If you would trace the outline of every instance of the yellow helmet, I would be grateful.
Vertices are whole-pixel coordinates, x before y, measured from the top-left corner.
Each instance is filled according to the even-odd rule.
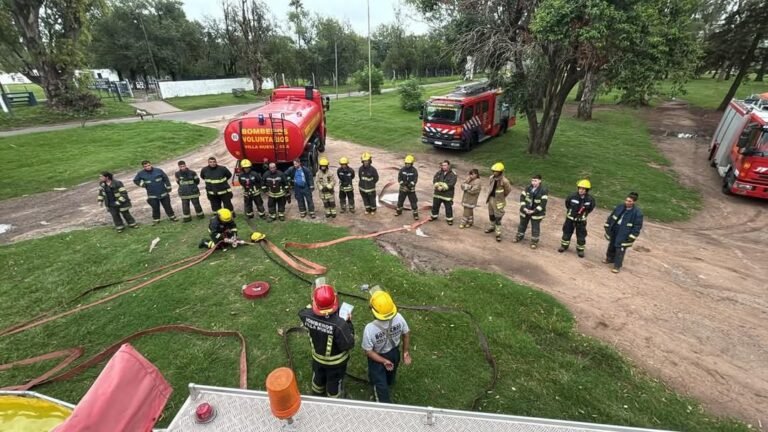
[[[345,165],[349,163],[349,161],[347,157],[342,157],[339,159],[339,163],[343,165]]]
[[[415,161],[415,157],[412,155],[410,154],[405,157],[404,162],[406,164],[413,164]]]
[[[577,182],[577,187],[580,188],[591,189],[591,182],[587,179],[583,179]]]
[[[364,152],[361,157],[361,161],[370,161],[372,158],[370,153],[368,152]]]
[[[217,215],[219,219],[223,222],[228,222],[232,221],[233,215],[232,217],[232,212],[228,209],[224,208],[220,208],[222,209],[217,210]]]
[[[504,164],[500,162],[496,162],[491,168],[491,171],[496,172],[503,172],[505,169]]]
[[[319,166],[326,166],[326,168],[329,164],[329,162],[327,158],[325,157],[321,157],[319,160]]]
[[[252,242],[258,242],[266,238],[266,235],[260,232],[253,232],[250,238]]]
[[[241,159],[240,166],[243,168],[248,168],[252,167],[252,165],[251,161],[247,159],[243,159],[242,161]]]
[[[397,313],[397,308],[389,294],[384,291],[377,291],[372,294],[369,303],[373,314],[377,319],[385,321],[394,318]]]

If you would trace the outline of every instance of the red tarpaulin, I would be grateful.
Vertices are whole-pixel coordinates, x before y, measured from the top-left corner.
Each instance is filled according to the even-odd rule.
[[[106,432],[121,431],[142,432],[151,431],[172,392],[171,387],[158,370],[129,344],[124,344],[114,355],[86,394],[75,408],[69,418],[54,430],[54,432]]]

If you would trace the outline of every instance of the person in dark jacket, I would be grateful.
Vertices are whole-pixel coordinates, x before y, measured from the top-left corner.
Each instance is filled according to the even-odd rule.
[[[434,221],[438,219],[441,204],[445,207],[445,211],[446,221],[448,225],[453,225],[453,200],[455,192],[455,186],[457,182],[457,176],[451,168],[451,164],[448,160],[444,160],[441,164],[441,169],[433,176],[433,184],[434,190],[432,207],[430,219]]]
[[[176,222],[177,218],[172,207],[169,194],[172,188],[169,178],[163,170],[153,167],[150,161],[144,160],[142,163],[143,169],[137,173],[133,180],[137,186],[145,188],[147,192],[147,202],[150,206],[152,210],[153,225],[160,222],[160,206],[162,206],[166,214],[171,221]]]
[[[612,273],[619,273],[622,266],[626,250],[632,246],[642,230],[643,220],[643,215],[639,207],[635,205],[639,195],[635,192],[630,192],[626,198],[623,204],[619,204],[608,217],[604,226],[605,230],[605,237],[609,242],[604,263],[613,265]]]
[[[237,227],[234,221],[232,212],[229,209],[223,208],[217,211],[210,221],[208,230],[209,234],[209,239],[202,239],[198,248],[203,248],[212,249],[217,247],[222,248],[228,246],[237,247],[238,243],[237,232]]]
[[[228,182],[232,177],[231,172],[224,166],[219,166],[215,157],[208,158],[208,165],[201,170],[200,177],[205,181],[207,194],[211,207],[214,212],[223,207],[228,209],[234,213],[234,208],[231,201],[232,195],[232,190]]]
[[[355,171],[347,165],[349,162],[347,157],[341,157],[339,161],[340,167],[337,171],[337,176],[339,179],[339,193],[340,213],[345,213],[349,209],[350,213],[355,213],[355,206],[353,185],[353,181],[355,177]]]
[[[563,226],[563,234],[558,252],[563,253],[568,249],[572,235],[576,231],[577,243],[577,254],[582,259],[584,255],[587,233],[587,217],[594,209],[596,205],[596,201],[589,193],[591,186],[591,182],[587,179],[581,179],[577,184],[577,192],[573,193],[565,200],[566,214],[566,219]]]
[[[298,315],[303,325],[309,331],[310,345],[312,349],[312,379],[311,390],[314,395],[325,396],[333,398],[340,398],[343,394],[343,381],[346,371],[350,352],[354,346],[355,334],[350,315],[344,319],[339,316],[338,296],[332,286],[323,284],[315,288],[313,292],[312,305],[300,311]]]
[[[261,194],[262,192],[262,178],[259,173],[252,169],[252,165],[251,161],[247,159],[243,159],[240,163],[241,171],[238,175],[238,181],[243,190],[244,209],[246,216],[250,219],[254,218],[253,205],[255,203],[257,208],[258,214],[261,219],[266,219],[266,214],[264,204]]]
[[[113,179],[113,174],[105,171],[101,173],[100,178],[98,200],[100,204],[105,207],[112,217],[115,228],[118,232],[123,232],[126,223],[130,228],[137,228],[138,226],[134,218],[130,213],[131,203],[127,191],[121,181]]]
[[[175,176],[178,186],[178,194],[182,203],[183,222],[189,222],[192,220],[190,208],[190,203],[193,205],[198,219],[204,218],[204,213],[199,200],[200,193],[199,188],[200,179],[195,171],[188,168],[185,161],[178,161],[179,170],[175,172]]]
[[[409,154],[405,158],[404,165],[399,171],[398,175],[399,191],[396,212],[396,216],[401,215],[406,197],[408,198],[414,219],[419,220],[418,204],[416,192],[416,185],[418,181],[418,171],[413,165],[415,161],[414,156]]]
[[[295,159],[292,166],[286,170],[285,175],[288,179],[294,191],[296,199],[298,203],[300,217],[305,218],[309,212],[310,218],[315,219],[316,217],[312,194],[314,190],[314,181],[312,173],[309,169],[303,166],[301,160]]]
[[[268,199],[267,205],[269,213],[269,217],[268,222],[273,222],[277,218],[283,222],[285,219],[285,212],[286,196],[289,192],[289,183],[283,172],[278,170],[275,163],[269,163],[267,171],[262,178],[262,189],[267,193]]]
[[[376,169],[372,164],[372,157],[370,153],[364,152],[361,157],[362,164],[358,171],[359,179],[358,185],[365,209],[365,213],[368,215],[375,215],[377,208],[376,185],[379,179],[378,173]]]
[[[535,250],[538,246],[540,235],[540,227],[542,219],[545,217],[548,198],[548,192],[546,187],[542,185],[542,179],[541,175],[534,175],[529,186],[522,191],[520,197],[520,222],[518,227],[517,234],[513,242],[519,242],[523,240],[529,223],[531,224],[531,242],[530,247]]]

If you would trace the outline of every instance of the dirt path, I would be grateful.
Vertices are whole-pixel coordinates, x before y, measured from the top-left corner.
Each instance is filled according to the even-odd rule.
[[[685,183],[703,191],[705,209],[688,223],[668,225],[648,222],[635,248],[628,255],[623,273],[614,275],[600,262],[606,243],[599,234],[608,212],[599,209],[591,218],[586,259],[578,259],[573,251],[562,255],[557,252],[563,216],[562,198],[551,197],[549,213],[543,224],[541,248],[533,251],[524,244],[511,244],[511,233],[517,224],[514,216],[504,220],[505,238],[501,244],[481,232],[488,218],[484,209],[476,212],[477,225],[467,231],[448,226],[442,220],[423,226],[428,239],[411,233],[384,236],[379,243],[388,251],[399,255],[414,268],[445,272],[460,265],[498,272],[552,294],[575,314],[580,331],[611,343],[636,363],[677,390],[697,398],[713,413],[735,416],[757,427],[768,425],[768,296],[765,289],[768,285],[768,249],[762,246],[768,241],[767,203],[721,195],[716,175],[706,162],[707,138],[683,139],[658,133],[656,141]],[[13,230],[0,236],[1,242],[11,242],[56,232],[109,223],[108,215],[95,204],[96,185],[95,181],[69,190],[0,202],[0,223],[15,225]],[[681,108],[649,112],[649,122],[654,130],[696,133],[711,132],[712,121]],[[400,166],[402,156],[331,139],[327,155],[333,163],[344,154],[355,162],[363,150],[371,151],[382,178],[379,186],[396,178],[396,171],[385,168]],[[392,210],[381,209],[376,216],[342,215],[332,222],[362,233],[411,222],[409,214],[394,219]],[[441,160],[449,156],[461,178],[472,166],[460,160],[460,154],[427,151],[416,155],[421,177],[419,195],[423,201],[431,195],[428,182]],[[211,153],[229,167],[234,164],[219,141],[184,157],[190,166],[199,169]],[[142,192],[128,186],[140,221],[149,219]],[[171,173],[175,169],[175,160],[157,165]],[[128,184],[134,171],[116,175]],[[509,202],[514,204],[520,189],[516,188]],[[294,217],[296,204],[290,206],[289,217]]]

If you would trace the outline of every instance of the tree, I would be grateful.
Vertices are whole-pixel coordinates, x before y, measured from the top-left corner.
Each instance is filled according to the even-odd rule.
[[[369,74],[368,67],[367,64],[364,68],[356,72],[352,75],[352,79],[357,85],[359,91],[367,92],[369,89]],[[383,72],[374,66],[371,70],[370,78],[371,90],[371,94],[381,94],[381,89],[384,79]]]
[[[223,5],[225,20],[227,31],[233,41],[244,66],[252,80],[254,91],[259,95],[262,91],[262,84],[264,80],[263,71],[266,61],[264,55],[269,40],[272,35],[272,27],[269,23],[267,6],[259,0],[241,0],[237,3],[230,3],[229,0],[224,0]]]
[[[100,0],[3,0],[0,4],[0,16],[3,20],[0,44],[5,46],[0,52],[4,56],[0,64],[13,66],[32,81],[41,85],[46,95],[49,105],[54,108],[66,108],[65,95],[80,92],[75,84],[75,70],[84,64],[85,48],[90,38],[90,17],[98,11],[101,6]]]
[[[399,87],[400,103],[402,109],[406,111],[418,111],[424,103],[422,89],[414,78],[413,79],[403,82]]]

